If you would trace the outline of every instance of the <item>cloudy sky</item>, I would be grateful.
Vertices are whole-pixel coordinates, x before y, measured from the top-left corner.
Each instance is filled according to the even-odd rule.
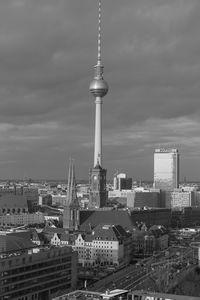
[[[77,178],[88,178],[88,169],[92,166],[93,160],[94,121],[95,106],[94,101],[88,90],[89,84],[93,77],[93,66],[96,62],[97,50],[97,28],[98,0],[1,0],[0,5],[0,178],[67,178],[68,159],[71,155],[75,160]],[[198,180],[200,173],[200,0],[103,0],[102,30],[102,53],[105,70],[104,76],[110,88],[103,105],[103,147],[104,165],[108,170],[108,178],[112,177],[116,169],[124,172],[136,179],[153,179],[153,152],[156,147],[177,147],[181,155],[181,180],[186,176],[188,180]]]

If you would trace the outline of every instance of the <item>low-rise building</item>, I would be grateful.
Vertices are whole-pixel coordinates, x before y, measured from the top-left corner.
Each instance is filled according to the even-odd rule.
[[[156,251],[161,251],[167,248],[168,248],[169,244],[169,237],[167,231],[164,226],[158,225],[153,225],[153,226],[149,228],[149,232],[154,235],[156,243]]]
[[[129,262],[131,257],[132,248],[131,235],[126,232],[120,225],[98,225],[93,229],[91,233],[83,234],[80,233],[75,240],[73,248],[78,252],[79,261],[80,265],[85,266],[99,266],[110,265],[117,266],[122,265]]]
[[[100,224],[95,227],[92,231],[83,233],[82,232],[71,234],[63,228],[54,228],[48,227],[43,230],[42,234],[44,243],[57,246],[71,245],[75,252],[77,250],[79,264],[84,267],[101,266],[111,265],[112,266],[117,266],[125,264],[129,262],[131,258],[132,252],[132,243],[131,234],[126,232],[120,225],[104,225]]]
[[[156,300],[160,299],[167,300],[197,300],[200,298],[198,297],[189,296],[181,295],[170,294],[159,292],[152,292],[145,290],[136,290],[129,292],[127,298],[129,300],[146,300],[144,299],[149,300],[147,299]]]
[[[176,189],[178,190],[169,191],[165,191],[165,207],[169,208],[180,207],[187,207],[194,206],[195,204],[194,192],[192,191],[183,191],[180,189]]]
[[[0,226],[4,227],[11,226],[17,226],[33,224],[40,224],[44,223],[45,219],[43,213],[38,212],[34,213],[30,213],[26,212],[27,213],[13,214],[0,215]]]
[[[163,226],[159,226],[155,225],[148,229],[145,227],[144,223],[140,230],[138,229],[134,230],[132,236],[133,242],[134,256],[139,257],[143,257],[152,255],[155,251],[159,251],[167,248],[168,246],[168,234],[166,230]]]
[[[200,207],[175,207],[172,209],[171,226],[174,227],[179,227],[179,228],[183,227],[200,225]]]
[[[154,225],[162,225],[167,228],[171,225],[171,209],[165,208],[151,208],[145,207],[142,209],[134,209],[130,211],[132,223],[135,224],[138,222],[142,222],[145,223],[147,227],[150,227]]]
[[[56,195],[52,195],[52,205],[55,206],[61,206],[63,207],[66,203],[67,199],[67,195],[66,194],[64,195],[58,194]]]
[[[152,207],[160,207],[160,190],[150,191],[152,190],[145,190],[145,189],[141,191],[134,191],[127,193],[127,206],[128,208],[145,207],[145,206]]]
[[[155,250],[156,246],[156,243],[154,235],[149,232],[145,230],[135,230],[133,233],[132,237],[133,241],[133,246],[134,256],[139,257],[143,257],[152,255]]]

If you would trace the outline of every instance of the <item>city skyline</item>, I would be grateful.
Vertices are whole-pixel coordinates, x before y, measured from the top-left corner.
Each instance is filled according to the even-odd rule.
[[[93,65],[96,59],[98,16],[98,1],[85,0],[83,3],[77,0],[63,1],[44,0],[39,2],[32,0],[8,0],[0,4],[0,145],[0,178],[67,178],[67,166],[70,155],[75,159],[77,178],[88,178],[89,169],[93,163],[94,135],[94,100],[88,91]],[[200,72],[198,65],[200,50],[199,24],[200,4],[199,0],[143,0],[130,1],[104,0],[102,21],[103,45],[102,49],[103,59],[106,69],[106,79],[109,83],[110,89],[103,106],[103,149],[104,163],[108,171],[108,179],[112,178],[116,168],[136,179],[153,180],[153,153],[155,148],[178,148],[180,153],[180,181],[186,176],[188,180],[198,180],[199,176],[200,141],[199,137],[200,109],[199,102],[200,90],[199,86]]]

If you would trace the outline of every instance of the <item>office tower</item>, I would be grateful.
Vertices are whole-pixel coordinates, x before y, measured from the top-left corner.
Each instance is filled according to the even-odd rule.
[[[161,148],[163,149],[155,149],[154,156],[154,187],[157,188],[164,190],[172,190],[179,187],[179,154],[177,149],[165,149]]]
[[[103,164],[102,153],[102,111],[103,97],[107,94],[108,90],[108,85],[103,78],[103,67],[101,59],[101,0],[99,0],[99,4],[98,27],[98,52],[97,65],[94,66],[95,71],[94,78],[90,85],[90,91],[95,98],[95,105],[96,109],[95,118],[95,131],[94,154],[94,164],[91,170],[89,175],[90,179],[90,188],[89,207],[97,208],[102,207],[106,205],[107,196],[106,185],[106,169],[103,169],[102,164]]]
[[[114,190],[120,190],[118,191],[125,190],[131,190],[132,188],[132,178],[127,178],[125,173],[118,173],[120,174],[116,174],[114,175],[113,186]]]
[[[74,162],[73,160],[70,160],[68,176],[68,185],[67,196],[67,200],[64,207],[63,216],[63,228],[70,230],[68,231],[73,231],[78,229],[79,227],[79,212],[80,208],[79,203],[77,198],[76,187],[75,173]]]
[[[18,300],[20,299],[29,300],[33,299],[42,300],[49,300],[63,292],[69,291],[76,288],[77,278],[77,253],[67,246],[59,247],[55,247],[42,246],[38,248],[31,248],[28,240],[6,234],[0,233],[0,245],[4,241],[9,249],[7,252],[1,252],[1,259],[0,264],[1,268],[0,287],[0,299],[14,299]]]

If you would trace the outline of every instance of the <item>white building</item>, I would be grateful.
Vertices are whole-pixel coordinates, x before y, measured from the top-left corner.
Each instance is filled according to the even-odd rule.
[[[113,185],[113,189],[116,190],[121,190],[121,179],[126,179],[126,174],[124,173],[120,173],[114,176]]]
[[[180,190],[177,190],[173,191],[166,191],[165,194],[165,207],[169,208],[180,207],[189,207],[194,206],[195,203],[194,192],[187,192]]]
[[[177,149],[155,149],[154,156],[154,187],[159,189],[166,190],[172,190],[179,187],[179,154]]]
[[[76,239],[75,244],[71,247],[78,252],[78,257],[79,263],[83,266],[89,266],[108,265],[117,266],[127,262],[129,262],[130,257],[131,245],[131,238],[120,225],[97,225],[91,234],[79,234]]]

